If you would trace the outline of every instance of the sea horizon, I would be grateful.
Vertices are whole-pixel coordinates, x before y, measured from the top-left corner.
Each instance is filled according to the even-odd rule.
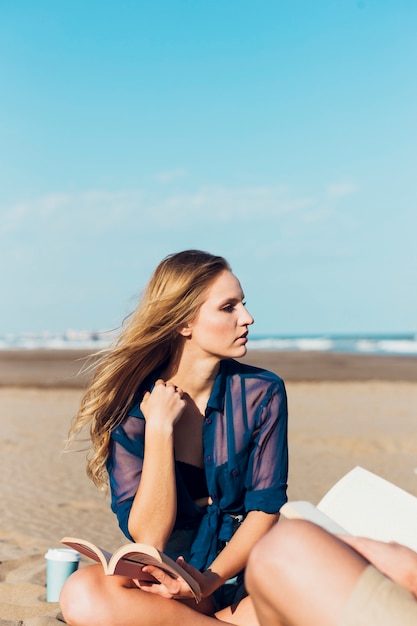
[[[410,356],[417,356],[417,333],[324,333],[320,334],[300,333],[298,334],[254,334],[249,336],[248,345],[248,350],[275,351],[307,351],[352,353],[361,354],[386,354]],[[8,333],[0,335],[0,350],[86,350],[99,350],[107,347],[116,339],[118,331],[87,331],[68,330],[61,332]]]

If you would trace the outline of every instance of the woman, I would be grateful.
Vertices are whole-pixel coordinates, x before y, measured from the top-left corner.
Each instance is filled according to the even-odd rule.
[[[243,574],[251,547],[277,522],[280,507],[286,501],[287,465],[287,408],[284,382],[273,373],[236,362],[246,354],[248,328],[254,321],[246,309],[240,284],[224,258],[191,249],[165,258],[156,269],[139,306],[117,342],[101,362],[84,397],[71,436],[90,423],[93,451],[88,463],[87,473],[99,487],[109,478],[113,507],[125,536],[135,541],[152,544],[175,558],[199,580],[204,600],[197,606],[178,580],[167,579],[160,570],[149,569],[161,583],[149,586],[119,576],[105,577],[100,566],[85,567],[71,577],[61,593],[61,608],[70,626],[129,624],[175,624],[199,626],[219,620],[235,624],[257,624],[250,599],[244,599]]]

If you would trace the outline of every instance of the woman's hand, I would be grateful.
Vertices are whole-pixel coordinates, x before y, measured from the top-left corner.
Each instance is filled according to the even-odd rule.
[[[153,582],[147,579],[135,579],[134,582],[138,588],[149,593],[153,593],[165,598],[171,599],[188,598],[192,598],[193,595],[188,585],[180,578],[173,578],[164,571],[155,566],[150,565],[143,568],[144,573],[152,576],[157,582]]]
[[[186,406],[186,401],[183,396],[183,393],[181,389],[171,384],[165,384],[162,379],[158,379],[155,384],[152,392],[147,391],[144,395],[140,408],[145,418],[147,426],[150,424],[159,424],[159,422],[167,426],[173,427],[180,418]]]
[[[145,574],[150,575],[158,582],[153,582],[147,579],[133,581],[141,590],[159,595],[165,598],[176,599],[194,599],[194,596],[188,584],[181,578],[173,578],[164,571],[155,566],[147,565],[142,570]],[[191,565],[187,563],[183,557],[179,557],[176,562],[189,574],[194,578],[199,585],[203,599],[209,596],[219,585],[218,577],[209,570],[203,573]]]
[[[397,543],[393,542],[388,543],[361,537],[343,536],[341,538],[363,556],[380,571],[395,582],[405,587],[417,597],[417,553],[410,549]]]
[[[177,558],[177,563],[198,582],[202,595],[202,599],[209,597],[224,581],[220,579],[220,577],[209,569],[203,573],[190,564],[185,561],[184,557],[181,556]]]
[[[173,578],[163,570],[154,565],[147,565],[142,568],[143,573],[146,575],[144,579],[137,579],[134,581],[137,587],[146,592],[153,593],[165,598],[176,599],[194,599],[194,596],[188,584],[181,577]],[[204,586],[204,575],[198,570],[185,562],[185,560],[180,556],[177,560],[178,564],[186,570],[199,584]],[[155,580],[155,582],[148,579],[148,575],[152,576]]]

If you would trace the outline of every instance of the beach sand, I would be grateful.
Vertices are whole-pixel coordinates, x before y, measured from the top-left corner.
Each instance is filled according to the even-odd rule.
[[[77,410],[86,378],[86,373],[79,374],[86,352],[44,351],[0,352],[0,461],[2,510],[0,529],[0,626],[56,626],[59,615],[59,604],[46,602],[44,554],[49,547],[58,547],[61,537],[68,535],[85,537],[112,551],[125,541],[109,508],[109,499],[90,483],[85,474],[85,451],[62,453],[63,445],[72,418]],[[289,498],[308,499],[316,504],[334,482],[356,465],[362,465],[417,495],[417,439],[414,434],[417,415],[417,358],[311,353],[250,352],[245,360],[278,372],[286,382],[289,406],[289,435],[290,457]]]

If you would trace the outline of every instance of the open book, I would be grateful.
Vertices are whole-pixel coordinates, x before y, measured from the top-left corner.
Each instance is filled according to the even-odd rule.
[[[394,541],[417,551],[417,497],[373,473],[359,466],[346,474],[330,489],[317,506],[305,501],[287,502],[280,510],[283,516],[289,518],[301,518],[309,520],[336,534],[344,534],[367,537],[383,541]]]
[[[66,536],[60,542],[66,545],[102,565],[106,575],[120,575],[145,581],[158,582],[151,574],[142,571],[143,566],[154,565],[174,578],[181,578],[188,584],[197,602],[201,601],[201,591],[198,583],[186,570],[165,554],[154,547],[146,544],[130,543],[119,548],[112,554],[88,541]]]

